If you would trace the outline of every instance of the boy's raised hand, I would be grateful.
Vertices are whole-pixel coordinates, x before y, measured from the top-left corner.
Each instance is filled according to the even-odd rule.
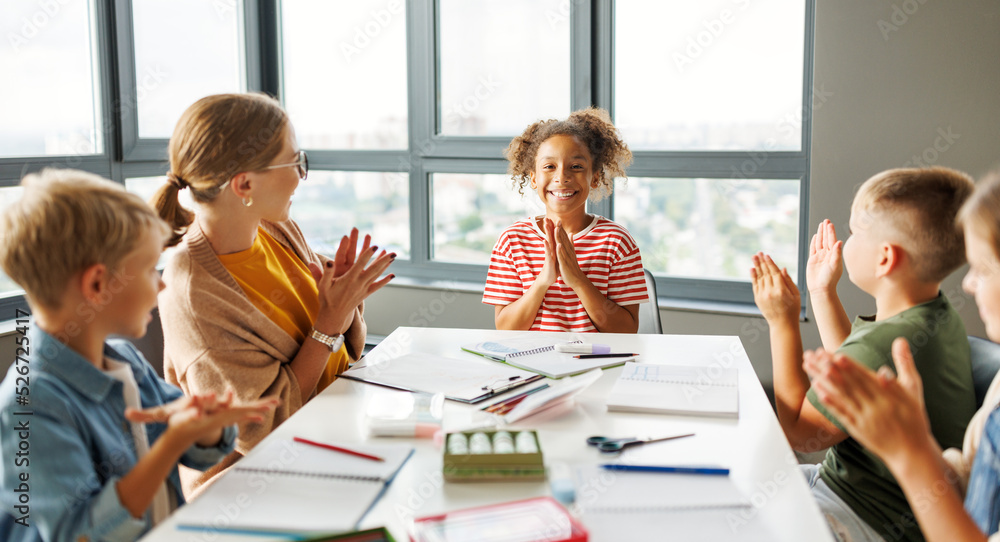
[[[843,245],[843,241],[838,241],[833,223],[828,219],[820,223],[816,234],[812,237],[806,271],[806,277],[807,287],[810,292],[817,292],[834,290],[843,272],[843,263],[841,252]]]
[[[876,374],[843,355],[835,355],[825,351],[807,352],[804,356],[804,368],[813,378],[812,385],[818,397],[847,429],[850,435],[889,464],[903,462],[907,453],[934,446],[923,398],[922,382],[915,366],[908,342],[903,338],[896,338],[891,351],[900,376],[894,376],[890,368],[884,365]]]
[[[219,398],[213,393],[198,395],[184,396],[170,403],[143,410],[127,408],[125,412],[126,419],[138,423],[166,423],[169,430],[186,442],[195,443],[203,447],[215,446],[220,439],[222,429],[230,425],[244,421],[263,422],[265,414],[275,409],[282,402],[276,397],[265,398],[239,405],[234,405],[232,391],[227,391],[223,397]]]
[[[751,270],[752,287],[755,303],[771,326],[777,323],[797,323],[801,307],[799,290],[785,268],[779,269],[770,256],[760,252],[753,256],[753,262],[754,266]]]

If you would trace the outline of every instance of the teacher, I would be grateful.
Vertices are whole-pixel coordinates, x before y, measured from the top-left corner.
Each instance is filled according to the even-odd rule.
[[[314,253],[289,215],[292,194],[308,173],[307,155],[300,150],[287,115],[276,100],[262,94],[227,94],[204,97],[184,111],[169,142],[169,178],[151,202],[175,232],[167,246],[178,246],[162,274],[167,287],[158,296],[165,343],[164,376],[187,394],[223,393],[231,389],[239,403],[277,395],[284,402],[261,423],[241,425],[235,451],[206,473],[182,472],[185,495],[192,496],[198,488],[236,462],[273,429],[334,380],[363,350],[366,330],[362,301],[394,277],[379,278],[396,256],[376,251],[367,235],[358,253],[358,231],[344,237],[333,260]],[[195,213],[179,205],[178,192],[187,189],[199,206]]]

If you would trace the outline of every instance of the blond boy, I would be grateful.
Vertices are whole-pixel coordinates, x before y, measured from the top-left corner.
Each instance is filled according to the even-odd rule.
[[[236,407],[229,396],[218,398],[213,395],[183,397],[179,390],[161,380],[137,350],[124,340],[106,341],[111,333],[137,338],[143,336],[162,285],[156,265],[169,229],[143,201],[115,184],[90,174],[69,170],[47,170],[23,179],[24,195],[0,216],[0,268],[23,288],[32,312],[31,326],[17,340],[24,350],[0,385],[0,500],[3,504],[0,532],[1,540],[135,540],[182,502],[176,463],[207,469],[232,449],[238,421],[257,418],[275,405],[272,400]]]
[[[812,240],[807,268],[807,283],[824,349],[846,354],[873,370],[892,364],[891,343],[898,337],[907,338],[914,352],[916,366],[925,383],[924,393],[934,435],[943,447],[960,446],[964,430],[975,409],[967,336],[960,317],[940,290],[941,281],[964,262],[964,241],[955,223],[956,213],[973,189],[973,182],[967,175],[945,168],[887,170],[863,183],[852,205],[850,223],[851,235],[846,243],[837,240],[833,224],[825,220]],[[755,300],[770,327],[776,405],[779,421],[793,448],[808,452],[830,447],[823,464],[802,467],[819,505],[839,540],[924,540],[908,502],[884,463],[849,436],[841,423],[819,402],[802,367],[802,346],[799,328],[800,296],[787,270],[778,268],[768,255],[757,254],[751,274]],[[835,290],[845,264],[851,282],[875,298],[876,315],[857,318],[852,325]]]

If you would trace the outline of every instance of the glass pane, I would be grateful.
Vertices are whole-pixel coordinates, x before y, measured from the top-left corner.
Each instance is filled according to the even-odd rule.
[[[660,0],[619,0],[615,2],[615,121],[632,150],[800,150],[801,144],[805,2],[801,0],[781,2],[753,2],[746,0],[712,0],[696,2],[664,2]]]
[[[362,239],[365,234],[371,234],[373,244],[397,254],[398,259],[410,257],[409,193],[408,174],[402,173],[361,172],[336,172],[311,170],[307,180],[300,183],[296,191],[291,208],[291,216],[301,228],[312,249],[317,252],[330,255],[335,253],[343,235],[347,235],[352,227],[358,227]]]
[[[97,71],[91,1],[41,2],[33,0],[4,0],[0,21],[0,35],[5,37],[6,45],[0,48],[0,62],[5,83],[0,86],[0,157],[17,157],[59,155],[86,155],[103,152],[100,129],[99,85],[95,77]]]
[[[404,149],[408,147],[406,36],[405,3],[401,0],[357,0],[349,2],[322,0],[281,0],[284,100],[302,147],[308,149]]]
[[[519,219],[545,214],[544,206],[535,193],[528,188],[522,198],[512,186],[512,182],[508,175],[484,174],[448,174],[436,173],[431,176],[433,205],[433,260],[440,261],[488,265],[493,247],[502,231]]]
[[[18,185],[13,187],[8,187],[0,188],[0,214],[11,204],[19,199],[23,192],[23,188]],[[14,294],[22,291],[21,287],[14,282],[0,270],[0,297]]]
[[[799,180],[668,179],[660,178],[629,178],[625,187],[620,185],[615,189],[614,210],[615,220],[628,228],[640,247],[644,266],[657,274],[681,277],[748,281],[752,255],[761,250],[770,254],[779,266],[788,268],[790,275],[798,277]]]
[[[570,113],[570,43],[569,2],[565,0],[440,0],[439,84],[440,100],[439,130],[441,134],[473,136],[513,136],[521,133],[527,125],[539,119],[564,118]]]
[[[245,91],[242,26],[242,0],[208,2],[201,0],[134,0],[133,8],[138,116],[139,135],[143,138],[169,138],[182,112],[194,102],[206,95]]]
[[[145,202],[150,202],[156,192],[166,181],[166,176],[157,176],[153,177],[129,178],[124,182],[127,191],[132,192],[140,196]],[[190,195],[190,190],[183,190],[179,192],[179,201],[182,206],[190,210],[196,210],[196,205]],[[158,262],[158,267],[162,268],[173,254],[177,247],[171,247],[164,250]]]

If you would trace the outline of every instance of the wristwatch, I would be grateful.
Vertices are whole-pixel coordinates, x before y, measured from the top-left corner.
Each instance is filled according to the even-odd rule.
[[[340,350],[345,340],[343,334],[339,334],[332,336],[323,333],[313,328],[310,337],[327,346],[331,352],[336,352]]]

